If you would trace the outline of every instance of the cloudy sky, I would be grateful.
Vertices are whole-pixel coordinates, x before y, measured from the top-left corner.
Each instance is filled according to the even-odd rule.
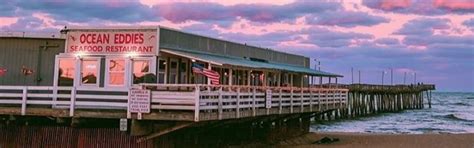
[[[358,82],[358,71],[361,71],[362,83],[381,83],[382,71],[388,72],[385,82],[390,82],[389,69],[394,68],[394,83],[403,83],[403,75],[407,71],[407,82],[413,82],[413,73],[417,73],[417,80],[427,83],[436,83],[440,91],[474,91],[474,0],[354,0],[334,1],[312,0],[243,0],[239,1],[227,0],[180,0],[172,2],[161,0],[113,0],[100,2],[95,0],[6,0],[0,6],[0,29],[2,33],[14,31],[39,32],[56,32],[65,26],[90,26],[159,25],[213,37],[225,39],[307,56],[321,61],[322,70],[338,73],[345,75],[342,82],[351,83],[351,68],[354,68],[354,81]]]

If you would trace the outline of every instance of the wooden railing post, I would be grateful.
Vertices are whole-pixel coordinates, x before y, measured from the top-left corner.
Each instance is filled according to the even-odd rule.
[[[270,95],[270,108],[267,108],[266,104],[267,100],[266,99],[268,98],[265,98],[265,103],[266,115],[269,115],[270,114],[270,110],[272,107],[272,101],[271,101],[273,98],[272,99],[273,95],[273,90],[270,89],[272,88],[265,88],[265,93],[266,93],[268,89],[272,92],[270,94],[266,94],[266,95]]]
[[[293,101],[294,97],[293,93],[294,93],[293,87],[291,87],[290,94],[290,113],[293,113]]]
[[[239,87],[237,87],[237,91],[236,104],[236,118],[240,118],[240,94],[241,88]]]
[[[304,110],[304,88],[302,87],[299,89],[301,90],[300,93],[300,112],[301,114]]]
[[[280,86],[279,91],[279,114],[283,113],[282,112],[282,89]]]
[[[72,117],[74,116],[75,105],[76,101],[76,87],[72,87],[71,92],[70,106],[69,111],[69,116]]]
[[[222,86],[219,86],[218,93],[218,119],[220,120],[222,119],[223,109],[223,102],[222,98],[223,100],[222,91]]]
[[[26,86],[24,86],[22,90],[22,98],[21,111],[21,115],[25,115],[26,113],[27,99],[27,95],[28,87]]]
[[[255,116],[256,116],[256,87],[251,88],[253,89],[252,92],[252,115]]]
[[[195,95],[194,100],[195,98],[194,104],[195,102],[194,106],[195,104],[194,109],[194,120],[195,122],[199,121],[200,107],[199,109],[200,105],[200,88],[197,84],[195,87]]]
[[[332,95],[330,96],[332,96],[333,104],[333,109],[337,108],[336,107],[336,100],[337,96],[336,98],[337,90],[333,90],[335,89],[331,90]]]
[[[53,103],[52,104],[52,108],[56,108],[57,106],[57,102],[58,88],[59,87],[55,86],[53,88],[53,94],[52,99]]]
[[[309,88],[308,90],[309,90],[310,99],[309,97],[310,103],[309,101],[310,108],[310,112],[313,112],[313,102],[314,98],[313,93],[313,88]]]

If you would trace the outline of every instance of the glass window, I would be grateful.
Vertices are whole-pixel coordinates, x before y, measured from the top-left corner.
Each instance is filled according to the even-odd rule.
[[[89,60],[85,59],[87,60],[82,60],[81,72],[82,84],[97,84],[97,79],[99,67],[98,63],[99,64],[98,60]]]
[[[133,70],[133,84],[136,84],[143,83],[145,78],[146,74],[150,73],[149,64],[150,64],[149,60],[133,60],[133,66],[132,64]]]
[[[159,67],[158,72],[158,83],[162,84],[166,83],[163,81],[165,81],[165,77],[166,65],[166,61],[161,59],[158,62],[159,65],[157,66]]]
[[[176,84],[178,83],[177,79],[178,81],[178,62],[176,61],[172,61],[174,60],[170,61],[169,75],[168,78],[169,76],[168,80],[168,84]]]
[[[186,84],[187,82],[187,62],[182,62],[179,64],[180,70],[179,69],[180,73],[179,76],[180,80],[181,85],[182,84]]]
[[[70,58],[66,59],[67,58],[63,58],[59,59],[59,68],[58,77],[59,75],[58,82],[58,86],[73,86],[74,82],[75,70],[75,59]]]
[[[109,61],[109,84],[112,85],[116,85],[120,86],[124,85],[125,81],[125,60],[113,59]]]

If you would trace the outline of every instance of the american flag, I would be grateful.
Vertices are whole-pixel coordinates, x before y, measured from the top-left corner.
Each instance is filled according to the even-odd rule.
[[[0,66],[0,76],[4,76],[6,74],[7,70],[8,69],[2,68]]]
[[[202,66],[196,63],[193,63],[192,66],[192,71],[197,74],[202,74],[210,79],[211,83],[211,84],[216,85],[220,85],[220,74],[217,72],[210,69],[205,68]]]

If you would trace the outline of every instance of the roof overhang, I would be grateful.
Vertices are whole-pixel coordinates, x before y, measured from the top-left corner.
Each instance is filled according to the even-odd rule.
[[[281,63],[267,62],[262,62],[254,61],[241,57],[214,54],[205,52],[191,50],[179,49],[171,49],[167,48],[165,49],[161,48],[160,51],[166,53],[183,57],[216,65],[220,66],[224,66],[226,65],[230,66],[243,67],[253,69],[261,69],[276,70],[287,71],[291,72],[300,73],[312,76],[335,77],[344,77],[340,75],[322,71],[311,69],[306,67],[286,64]]]

